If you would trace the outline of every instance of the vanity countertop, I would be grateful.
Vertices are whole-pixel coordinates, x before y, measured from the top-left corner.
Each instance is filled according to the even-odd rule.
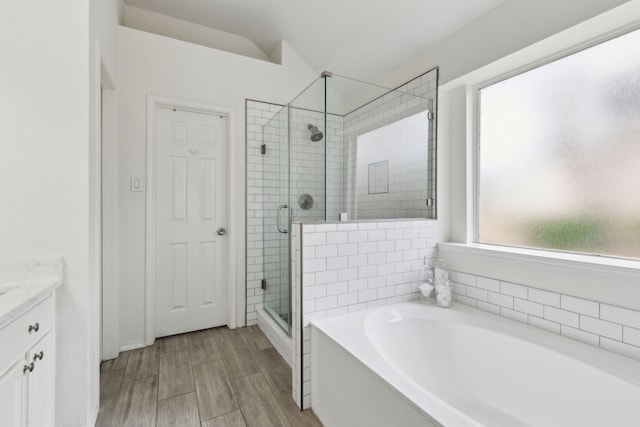
[[[0,330],[25,312],[52,294],[54,290],[62,286],[64,274],[64,261],[62,257],[33,260],[0,260]]]
[[[62,280],[44,280],[42,281],[22,283],[14,287],[12,286],[5,294],[1,287],[0,289],[0,330],[12,321],[50,295],[54,290],[62,285]]]

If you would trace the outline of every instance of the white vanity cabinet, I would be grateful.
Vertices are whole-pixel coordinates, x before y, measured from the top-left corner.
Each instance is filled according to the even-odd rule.
[[[49,296],[43,301],[25,312],[0,329],[0,425],[10,427],[49,427],[54,425],[55,383],[55,361],[54,296]]]
[[[4,371],[0,379],[0,414],[2,414],[2,421],[8,426],[12,427],[17,426],[21,426],[26,424],[26,416],[23,403],[24,397],[24,389],[25,381],[23,381],[22,364],[23,360],[16,360],[14,364],[10,366],[8,370]]]

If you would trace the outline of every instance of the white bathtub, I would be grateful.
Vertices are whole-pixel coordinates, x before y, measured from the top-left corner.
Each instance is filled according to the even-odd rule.
[[[628,358],[557,335],[460,305],[448,310],[414,303],[404,303],[312,322],[312,407],[326,427],[349,426],[385,427],[436,426],[563,426],[616,426],[640,426],[640,361]]]

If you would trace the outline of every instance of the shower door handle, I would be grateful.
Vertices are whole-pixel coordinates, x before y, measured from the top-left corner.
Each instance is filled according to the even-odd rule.
[[[276,217],[278,231],[281,233],[288,233],[288,230],[281,227],[281,213],[282,209],[284,209],[288,208],[288,204],[281,204],[277,209],[277,219]]]

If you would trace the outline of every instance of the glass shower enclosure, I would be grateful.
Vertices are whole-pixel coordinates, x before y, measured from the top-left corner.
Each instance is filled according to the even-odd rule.
[[[378,218],[386,212],[379,207],[387,205],[387,217],[435,217],[435,134],[426,117],[433,107],[432,100],[425,96],[411,93],[411,89],[404,87],[393,90],[325,72],[293,100],[276,113],[262,128],[263,144],[262,148],[263,260],[263,308],[286,333],[290,335],[292,294],[291,289],[290,252],[291,247],[290,232],[292,222],[312,222],[337,221],[339,212],[349,212],[349,219]],[[373,158],[370,152],[398,151],[398,141],[393,142],[389,148],[376,147],[370,138],[365,141],[363,134],[419,112],[425,112],[424,127],[426,134],[419,148],[412,147],[406,150],[413,163],[416,158],[420,160],[414,178],[425,184],[411,191],[419,201],[420,209],[414,209],[415,201],[397,201],[398,195],[391,192],[398,177],[389,172],[388,166]],[[375,204],[376,209],[367,210],[367,199],[371,197],[370,188],[362,189],[362,177],[371,184],[372,164],[377,175],[376,188],[383,188]],[[406,194],[411,185],[404,185],[402,194]],[[406,172],[408,165],[401,168]]]

